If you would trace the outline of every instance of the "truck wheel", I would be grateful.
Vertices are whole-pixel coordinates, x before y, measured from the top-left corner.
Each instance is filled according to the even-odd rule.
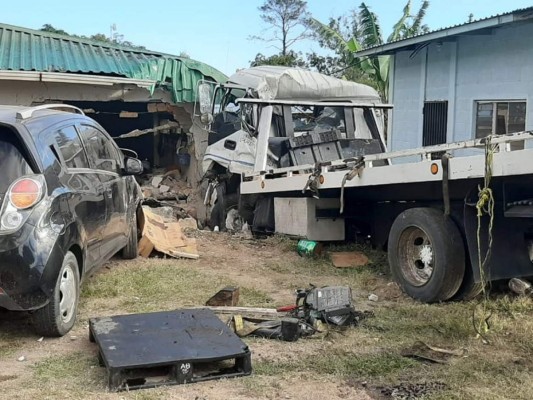
[[[78,262],[75,256],[72,252],[68,251],[65,256],[57,279],[53,294],[48,304],[34,313],[34,325],[37,333],[44,336],[57,337],[62,336],[69,332],[75,323],[78,305],[80,280]]]
[[[451,300],[458,301],[466,301],[473,300],[481,294],[483,290],[483,283],[475,283],[474,278],[472,267],[473,266],[467,265],[465,269],[465,273],[460,287]]]
[[[230,217],[230,221],[231,230],[236,231],[242,231],[243,221],[239,214],[238,208],[239,198],[239,193],[232,193],[225,196],[224,200],[225,208],[222,208],[222,202],[217,200],[211,212],[209,223],[209,228],[214,229],[217,225],[221,231],[227,230],[226,224],[228,216]]]
[[[128,242],[126,246],[122,250],[122,259],[135,259],[138,255],[138,237],[137,216],[135,211],[132,219],[130,222],[128,238]]]
[[[412,208],[401,213],[394,222],[389,233],[388,250],[388,258],[392,275],[403,291],[413,298],[428,303],[448,300],[457,292],[462,282],[465,271],[465,253],[463,240],[457,227],[450,218],[446,218],[440,210],[427,208]]]

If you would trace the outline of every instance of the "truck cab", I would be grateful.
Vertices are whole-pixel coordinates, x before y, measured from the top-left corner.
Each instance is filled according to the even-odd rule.
[[[201,117],[207,124],[209,132],[208,147],[204,155],[203,168],[209,183],[205,204],[211,209],[210,225],[222,230],[240,228],[244,221],[253,226],[253,213],[243,211],[254,208],[255,201],[248,199],[252,204],[243,205],[239,190],[242,174],[308,164],[312,165],[386,151],[383,132],[384,126],[384,113],[378,93],[368,86],[327,76],[314,72],[293,68],[264,66],[242,70],[231,76],[227,82],[212,89],[200,90],[201,102],[211,105]]]

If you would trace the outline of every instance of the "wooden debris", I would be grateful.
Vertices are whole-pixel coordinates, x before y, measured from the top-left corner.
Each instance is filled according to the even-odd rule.
[[[240,289],[237,287],[233,287],[229,286],[224,288],[219,291],[206,302],[206,306],[237,306],[239,301]]]
[[[359,267],[367,265],[369,261],[368,257],[360,252],[355,251],[351,252],[336,252],[330,253],[330,257],[334,267],[338,268],[342,268]]]

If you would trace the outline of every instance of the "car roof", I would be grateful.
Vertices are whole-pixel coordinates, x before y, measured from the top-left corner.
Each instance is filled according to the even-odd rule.
[[[65,112],[51,107],[55,107],[62,108],[60,107],[76,109],[74,107],[61,104],[53,104],[55,105],[33,106],[34,107],[23,106],[0,105],[0,123],[15,124],[28,122],[36,118],[51,116],[73,116],[73,112]],[[79,114],[77,113],[74,115],[84,115],[82,111],[78,109],[75,110],[79,110]]]

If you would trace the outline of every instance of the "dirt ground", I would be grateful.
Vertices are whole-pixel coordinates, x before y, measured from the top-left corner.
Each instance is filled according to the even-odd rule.
[[[530,399],[533,392],[533,340],[533,301],[502,294],[494,296],[485,305],[490,312],[490,329],[484,336],[488,343],[476,335],[473,328],[478,302],[428,305],[417,303],[408,298],[390,281],[384,254],[364,248],[372,263],[362,268],[334,269],[327,256],[316,259],[299,257],[295,250],[295,242],[278,237],[261,240],[250,240],[224,233],[197,232],[200,260],[177,260],[165,258],[140,259],[129,261],[113,259],[84,282],[79,317],[74,329],[62,339],[40,338],[31,332],[30,319],[25,315],[0,313],[0,398],[21,399],[176,399],[199,400],[234,399],[451,399]],[[216,380],[193,384],[115,393],[107,391],[105,370],[98,365],[96,345],[88,341],[88,319],[94,317],[202,306],[211,295],[228,284],[241,287],[241,306],[274,307],[293,303],[295,290],[310,285],[351,285],[356,309],[373,311],[375,316],[364,321],[359,326],[312,337],[292,343],[256,338],[244,339],[251,349],[254,372],[250,377]],[[402,351],[417,341],[456,351],[462,356],[453,356],[445,363],[430,363],[402,356]],[[378,295],[378,302],[367,300],[370,293]]]

